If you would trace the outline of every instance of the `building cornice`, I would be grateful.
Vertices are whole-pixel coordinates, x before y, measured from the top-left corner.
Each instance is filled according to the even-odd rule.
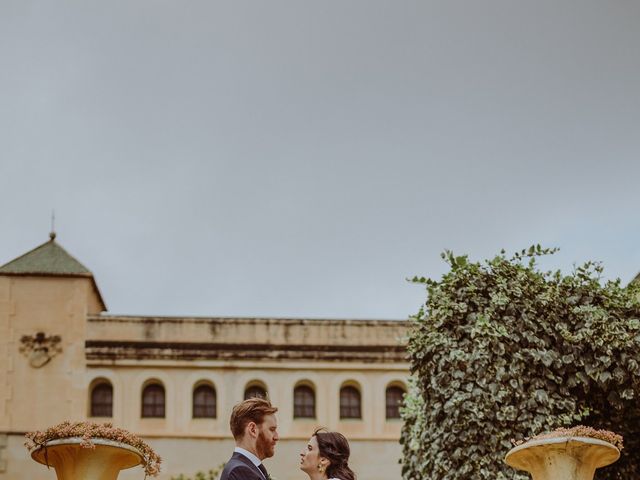
[[[142,323],[173,324],[177,323],[184,324],[224,323],[249,324],[270,324],[293,325],[323,325],[386,326],[403,327],[408,328],[412,322],[405,320],[375,319],[352,319],[318,318],[278,317],[243,317],[223,316],[209,317],[187,316],[143,316],[102,314],[100,315],[88,315],[87,320],[92,323]]]
[[[89,340],[84,343],[87,361],[100,360],[114,361],[123,360],[181,360],[185,361],[204,360],[223,360],[246,361],[266,360],[301,361],[328,361],[378,363],[391,363],[406,362],[407,356],[406,346],[402,345],[314,345],[250,343],[234,343],[159,342],[129,341]]]

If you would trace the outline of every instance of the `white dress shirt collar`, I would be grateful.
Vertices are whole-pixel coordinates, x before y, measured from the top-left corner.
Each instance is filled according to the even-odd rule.
[[[239,447],[236,446],[233,451],[241,454],[247,458],[257,467],[262,463],[259,458],[252,453],[243,448]]]

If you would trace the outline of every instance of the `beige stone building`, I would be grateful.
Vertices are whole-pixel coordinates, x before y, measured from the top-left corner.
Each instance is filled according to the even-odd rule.
[[[400,479],[398,401],[405,389],[409,370],[403,340],[409,325],[402,321],[324,320],[267,318],[213,318],[110,316],[92,273],[63,249],[52,234],[51,240],[0,268],[0,480],[55,479],[55,472],[31,460],[23,445],[23,433],[68,420],[110,421],[144,437],[163,458],[161,480],[182,473],[189,475],[218,466],[231,455],[233,444],[227,422],[233,405],[248,395],[266,394],[278,408],[280,438],[275,457],[264,463],[277,480],[306,479],[300,470],[298,454],[317,425],[343,432],[351,442],[353,467],[363,480]],[[120,474],[122,479],[144,478],[142,469],[134,468]]]

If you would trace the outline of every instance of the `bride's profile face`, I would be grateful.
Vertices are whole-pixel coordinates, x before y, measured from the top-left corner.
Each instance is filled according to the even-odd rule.
[[[318,471],[318,466],[321,465],[326,467],[328,463],[326,459],[320,455],[318,444],[316,437],[312,436],[307,444],[300,453],[300,469],[308,474]]]

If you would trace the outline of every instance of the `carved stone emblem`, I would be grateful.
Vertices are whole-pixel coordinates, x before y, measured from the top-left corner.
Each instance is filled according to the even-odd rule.
[[[46,364],[56,355],[62,351],[60,344],[61,337],[57,335],[51,336],[46,336],[44,332],[38,332],[31,336],[27,335],[23,335],[20,340],[22,344],[19,351],[28,357],[30,365],[35,368],[40,368]]]

